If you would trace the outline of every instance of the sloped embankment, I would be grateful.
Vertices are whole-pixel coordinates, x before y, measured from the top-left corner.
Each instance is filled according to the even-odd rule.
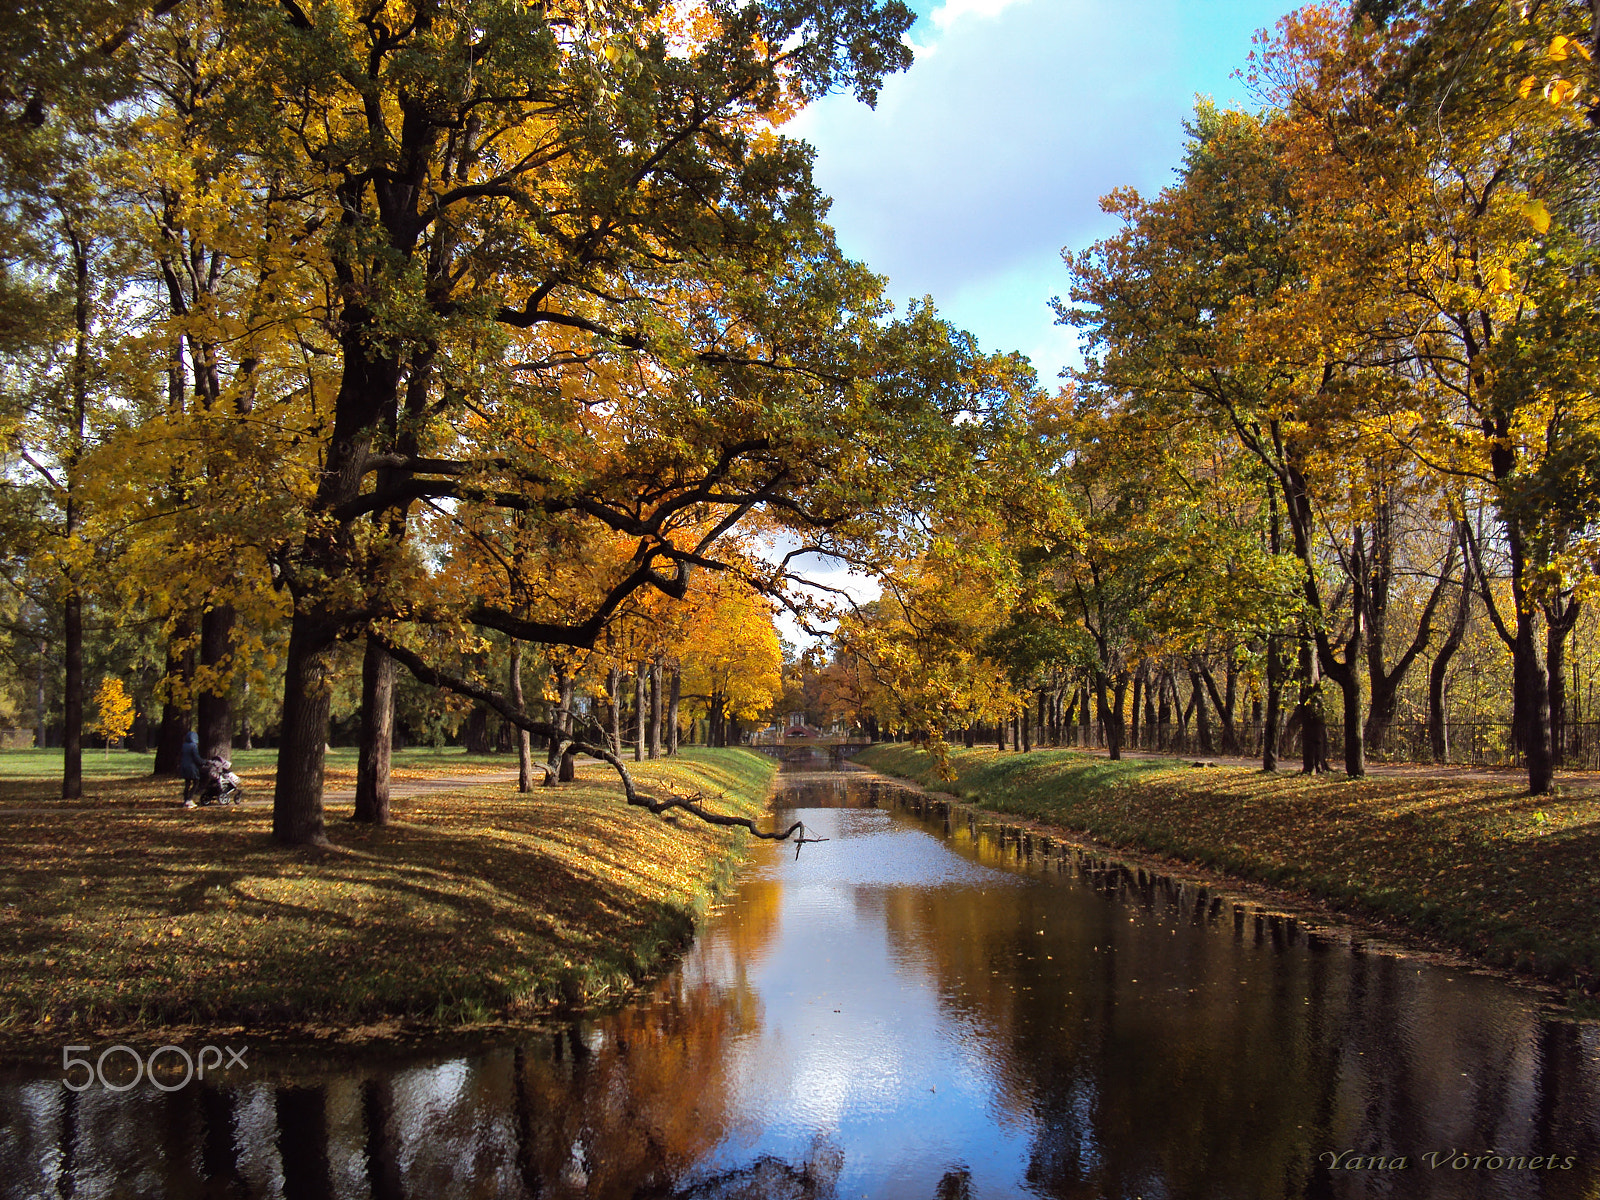
[[[1309,895],[1340,909],[1394,921],[1409,930],[1484,959],[1571,987],[1578,1007],[1590,1010],[1600,978],[1600,803],[1594,794],[1534,798],[1506,784],[1421,774],[1348,780],[1342,775],[1310,777],[1290,772],[1267,775],[1246,767],[1197,767],[1173,760],[1139,759],[1119,762],[1071,751],[998,752],[992,749],[950,749],[956,780],[940,780],[929,754],[906,744],[881,744],[859,754],[856,762],[954,795],[987,809],[1055,825],[1111,844],[1158,853]]]

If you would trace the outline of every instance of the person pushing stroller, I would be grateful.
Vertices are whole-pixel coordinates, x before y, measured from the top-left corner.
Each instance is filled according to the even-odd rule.
[[[242,794],[242,785],[239,778],[231,769],[231,761],[220,756],[201,757],[199,749],[197,732],[189,732],[180,760],[180,774],[185,779],[184,808],[194,808],[198,805],[233,804],[238,802]]]

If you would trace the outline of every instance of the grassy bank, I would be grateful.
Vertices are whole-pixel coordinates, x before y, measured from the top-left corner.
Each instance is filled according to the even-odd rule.
[[[688,817],[668,822],[627,806],[610,769],[586,764],[577,781],[519,796],[513,785],[463,782],[460,789],[395,801],[396,824],[376,830],[345,821],[348,805],[330,809],[330,835],[340,851],[325,855],[285,850],[271,841],[268,809],[183,810],[151,800],[146,781],[98,781],[108,791],[88,810],[12,792],[12,804],[0,807],[0,1035],[13,1044],[57,1037],[67,1029],[170,1025],[338,1026],[397,1018],[441,1025],[529,1017],[563,1004],[581,1004],[617,995],[661,968],[691,938],[695,917],[731,879],[748,834],[711,828]],[[637,765],[641,790],[703,791],[722,812],[760,815],[776,764],[753,752],[688,750],[679,759]]]
[[[1515,968],[1593,994],[1600,981],[1600,804],[1595,796],[1529,797],[1513,784],[1426,777],[1347,779],[1341,775],[1319,778],[1146,759],[1118,762],[1064,750],[1023,754],[953,748],[949,760],[959,776],[953,783],[939,780],[929,755],[908,745],[887,743],[862,752],[855,761],[1000,812],[1057,825],[1107,843],[1150,851],[1314,896],[1336,907],[1385,919],[1501,966]]]

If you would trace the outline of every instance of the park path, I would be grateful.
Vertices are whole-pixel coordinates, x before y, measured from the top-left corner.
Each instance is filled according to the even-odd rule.
[[[451,790],[484,785],[515,784],[520,776],[517,769],[490,772],[458,774],[391,780],[390,791],[391,800],[413,798]],[[170,810],[160,808],[119,808],[113,804],[88,804],[77,802],[60,802],[53,805],[0,805],[0,817],[17,816],[59,815],[64,811],[92,811],[96,812],[123,811],[145,814]],[[271,787],[258,785],[252,788],[247,785],[245,797],[236,807],[242,809],[270,809],[273,803]],[[325,807],[354,804],[356,788],[352,786],[325,789],[323,799]],[[183,808],[180,800],[175,798],[170,811],[180,814],[191,811]],[[181,796],[181,783],[173,780],[175,796]]]

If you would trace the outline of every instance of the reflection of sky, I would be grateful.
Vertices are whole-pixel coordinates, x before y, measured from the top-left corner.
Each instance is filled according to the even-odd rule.
[[[915,886],[979,891],[1028,886],[1020,877],[953,856],[934,838],[874,809],[813,809],[800,812],[809,832],[832,840],[803,850],[797,862],[790,850],[773,851],[755,877],[781,879],[782,952],[766,957],[743,977],[762,999],[762,1027],[738,1041],[729,1070],[737,1123],[749,1132],[702,1167],[708,1173],[769,1153],[799,1163],[820,1134],[845,1152],[839,1196],[930,1197],[945,1172],[963,1166],[971,1172],[974,1194],[1011,1194],[1022,1185],[1032,1131],[1027,1121],[997,1120],[1000,1088],[982,1030],[942,1009],[938,982],[913,948],[891,942],[884,916],[885,901],[899,889]],[[704,949],[716,957],[715,931]]]

